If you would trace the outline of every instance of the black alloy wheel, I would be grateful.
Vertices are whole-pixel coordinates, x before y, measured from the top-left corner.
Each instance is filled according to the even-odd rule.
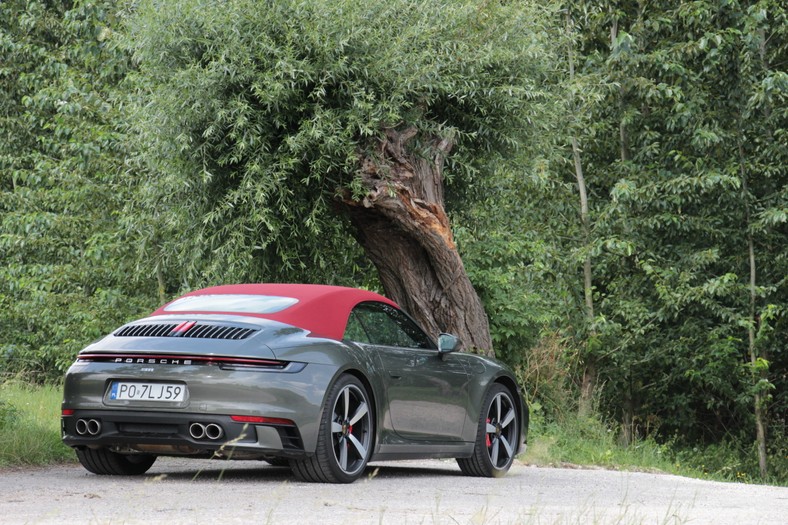
[[[315,456],[291,461],[291,467],[296,477],[304,481],[338,483],[351,483],[363,474],[372,451],[373,435],[373,409],[365,387],[356,377],[349,375],[342,375],[330,390],[321,420]]]
[[[481,477],[501,477],[508,471],[514,460],[518,446],[519,428],[519,418],[513,395],[505,386],[495,383],[490,389],[483,403],[473,455],[469,458],[457,458],[458,463],[463,473],[467,475]]]

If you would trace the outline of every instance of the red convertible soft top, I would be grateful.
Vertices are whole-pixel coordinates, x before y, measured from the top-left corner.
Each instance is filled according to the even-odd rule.
[[[337,286],[306,284],[237,284],[217,286],[193,291],[163,306],[150,315],[191,314],[221,314],[244,315],[269,319],[301,328],[309,331],[316,336],[342,340],[351,310],[359,303],[372,301],[385,303],[399,309],[398,305],[389,299],[370,291]],[[249,311],[230,311],[201,309],[197,310],[179,309],[175,311],[167,309],[181,298],[209,295],[230,295],[247,296],[254,295],[296,299],[296,303],[274,312],[264,313]]]

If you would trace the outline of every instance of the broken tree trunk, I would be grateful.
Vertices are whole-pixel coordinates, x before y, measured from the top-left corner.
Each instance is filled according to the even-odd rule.
[[[415,127],[402,130],[388,129],[375,150],[362,154],[359,176],[365,192],[361,198],[355,198],[346,191],[343,199],[358,240],[377,269],[386,294],[394,300],[434,337],[441,331],[453,333],[463,341],[466,349],[487,355],[493,355],[488,322],[483,306],[467,275],[454,241],[444,206],[443,173],[444,161],[452,146],[451,140],[434,138],[419,142]]]

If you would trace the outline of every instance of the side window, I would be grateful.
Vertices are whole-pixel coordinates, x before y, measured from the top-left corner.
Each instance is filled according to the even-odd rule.
[[[370,344],[369,338],[355,311],[350,314],[343,338],[352,341]]]
[[[409,318],[405,314],[394,308],[383,303],[368,302],[359,304],[354,309],[349,320],[345,336],[352,338],[348,335],[353,317],[357,319],[363,328],[364,333],[368,335],[368,342],[372,344],[410,348],[417,348],[432,349],[436,347],[422,330]]]

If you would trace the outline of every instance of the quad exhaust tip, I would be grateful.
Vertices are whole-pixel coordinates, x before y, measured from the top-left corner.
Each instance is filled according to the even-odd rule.
[[[192,438],[196,440],[206,439],[213,440],[218,440],[224,436],[224,432],[221,426],[215,423],[210,423],[206,425],[198,422],[192,422],[189,427],[189,433]]]
[[[206,425],[206,436],[208,439],[215,440],[220,439],[223,435],[223,429],[218,425],[214,423]]]
[[[209,440],[220,440],[224,435],[224,431],[222,427],[215,423],[204,424],[197,422],[192,422],[189,427],[189,433],[192,438],[196,440],[208,439]],[[100,434],[102,429],[101,421],[97,419],[87,419],[81,418],[76,421],[75,428],[77,434],[81,436],[96,436]]]
[[[82,436],[86,435],[95,436],[100,434],[102,426],[100,421],[96,419],[78,419],[76,422],[76,433]]]

